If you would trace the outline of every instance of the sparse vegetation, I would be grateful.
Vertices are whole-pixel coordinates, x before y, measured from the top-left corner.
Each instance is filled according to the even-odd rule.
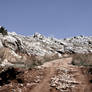
[[[50,55],[46,54],[43,56],[37,56],[33,55],[29,58],[31,59],[26,60],[28,61],[24,63],[27,63],[25,64],[27,69],[28,68],[34,68],[36,66],[42,65],[43,63],[48,62],[52,60],[58,59],[59,57],[57,53],[56,54]]]
[[[73,65],[86,66],[91,66],[92,68],[92,54],[91,53],[89,54],[74,54],[73,57],[72,63]]]
[[[7,30],[6,31],[5,27],[1,26],[0,29],[0,34],[1,32],[3,36],[8,35]]]
[[[56,54],[48,55],[50,54],[45,54],[44,58],[44,62],[46,62],[60,58],[59,57],[57,53]]]

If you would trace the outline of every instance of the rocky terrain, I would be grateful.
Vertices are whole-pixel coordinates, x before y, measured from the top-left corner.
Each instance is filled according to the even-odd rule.
[[[25,36],[17,34],[14,32],[7,32],[7,31],[4,27],[0,27],[0,92],[92,92],[92,67],[78,66],[72,64],[73,58],[72,58],[74,54],[89,54],[89,52],[91,56],[92,50],[92,37],[78,36],[70,38],[62,39],[58,39],[50,37],[46,37],[38,33],[35,33],[31,36]]]
[[[51,55],[53,59],[57,57],[58,58],[62,57],[62,54],[69,53],[73,54],[76,53],[91,53],[92,51],[92,37],[77,36],[77,37],[62,39],[58,39],[50,37],[46,37],[38,33],[33,34],[35,35],[29,36],[25,36],[17,34],[14,32],[7,32],[6,36],[5,33],[1,32],[0,35],[0,48],[1,50],[0,55],[2,60],[3,58],[4,63],[4,65],[6,61],[8,65],[8,60],[10,65],[10,63],[12,64],[16,62],[16,61],[19,62],[23,63],[27,61],[30,62],[30,60],[27,60],[31,58],[31,56],[36,58],[38,60],[39,57],[39,61],[43,61],[43,57],[47,59],[49,59]],[[4,54],[3,57],[2,59],[2,54]]]

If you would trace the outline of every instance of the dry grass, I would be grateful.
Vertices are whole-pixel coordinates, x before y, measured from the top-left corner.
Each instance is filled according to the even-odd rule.
[[[55,54],[51,54],[53,55],[46,54],[43,56],[38,56],[32,55],[30,59],[31,60],[26,61],[26,67],[28,68],[32,68],[36,66],[39,66],[46,62],[48,62],[52,60],[59,59],[59,57],[57,53]]]
[[[1,58],[0,62],[1,64],[4,60],[5,59],[9,60],[7,61],[9,62],[13,64],[14,64],[15,67],[21,67],[28,68],[32,68],[36,66],[42,65],[44,62],[48,62],[52,60],[58,59],[59,57],[57,53],[49,54],[45,54],[44,56],[40,56],[32,55],[29,56],[26,54],[16,52],[18,53],[14,53],[18,55],[18,56],[14,56],[14,54],[11,54],[11,50],[8,48],[1,48],[0,51],[0,60]],[[22,57],[19,58],[17,57],[20,56]]]
[[[92,66],[92,54],[91,53],[89,54],[74,54],[73,57],[72,64],[74,65],[87,66]]]
[[[56,53],[49,55],[50,54],[45,54],[44,58],[44,62],[47,62],[53,60],[60,58],[59,57],[57,53]]]

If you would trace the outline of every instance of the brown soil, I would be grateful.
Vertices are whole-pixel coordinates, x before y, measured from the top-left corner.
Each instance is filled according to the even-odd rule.
[[[71,65],[72,58],[71,57],[69,58],[64,58],[56,60],[55,60],[48,62],[44,63],[44,65],[43,65],[39,68],[35,68],[31,70],[19,70],[25,73],[22,73],[16,77],[22,78],[20,79],[23,80],[23,83],[19,83],[18,81],[15,80],[17,79],[11,80],[12,81],[8,84],[4,84],[4,85],[0,87],[0,92],[61,92],[54,87],[51,87],[50,84],[51,78],[57,74],[57,68],[67,67],[65,68],[70,69],[74,70],[73,71],[73,75],[77,82],[78,80],[79,84],[77,85],[75,86],[77,87],[72,88],[72,90],[68,92],[92,92],[92,74],[90,73],[88,73],[88,69],[83,67],[79,67]]]
[[[77,80],[80,84],[75,87],[77,88],[72,89],[72,92],[92,92],[92,85],[89,81],[88,75],[86,74],[86,70],[88,70],[80,67],[78,67],[71,65],[70,64],[72,60],[72,58],[62,58],[64,59],[55,60],[51,62],[48,62],[43,65],[43,67],[46,67],[47,71],[46,70],[46,74],[43,80],[35,87],[31,90],[29,91],[32,92],[60,92],[54,88],[51,88],[50,86],[50,82],[49,84],[51,77],[53,77],[55,75],[56,71],[57,68],[62,67],[66,67],[70,69],[70,68],[74,70],[72,71],[75,71],[73,76],[75,76],[76,82]]]

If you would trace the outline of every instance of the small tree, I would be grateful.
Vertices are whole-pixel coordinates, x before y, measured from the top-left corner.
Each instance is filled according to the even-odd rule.
[[[0,28],[0,34],[1,32],[3,36],[8,35],[7,31],[2,25]]]

